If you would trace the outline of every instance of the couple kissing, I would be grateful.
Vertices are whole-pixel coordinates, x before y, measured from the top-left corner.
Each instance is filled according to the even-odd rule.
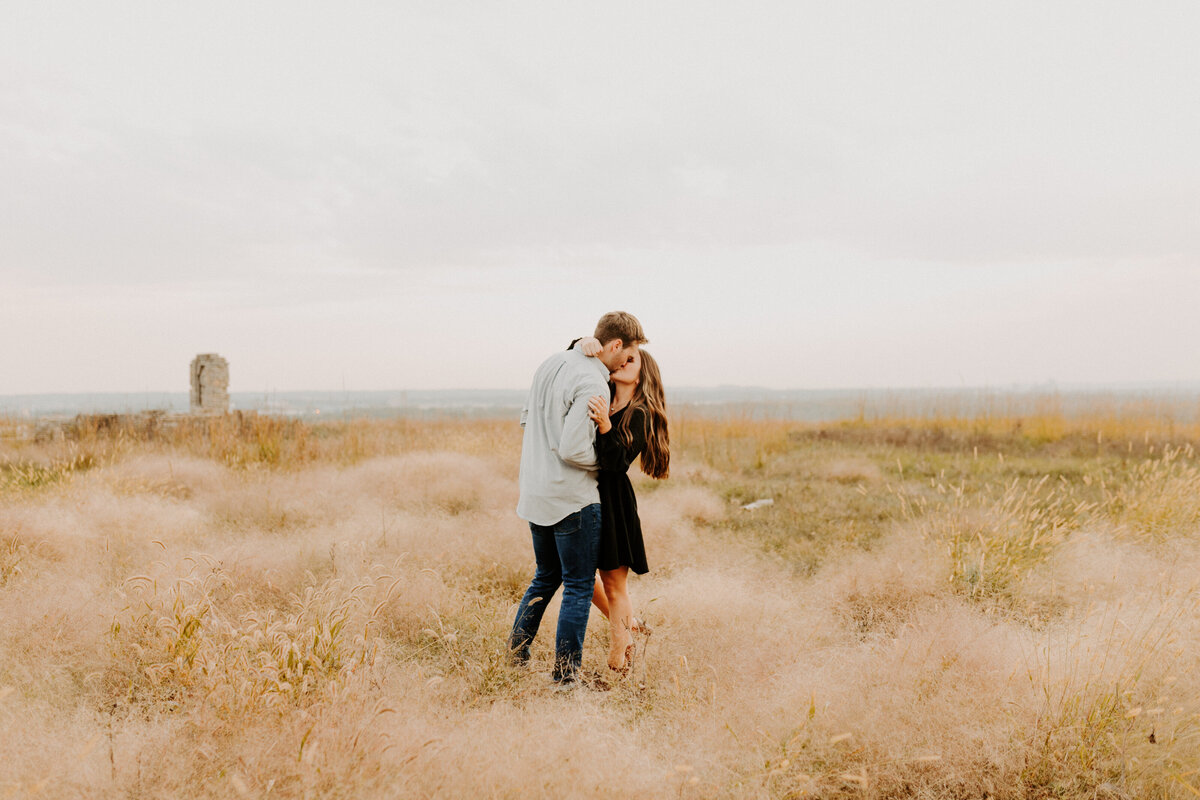
[[[514,663],[526,664],[546,606],[561,585],[563,592],[556,630],[553,681],[564,687],[578,685],[586,627],[593,602],[609,622],[611,635],[608,666],[621,673],[630,669],[634,632],[649,632],[634,616],[627,588],[628,572],[644,574],[648,569],[635,495],[627,473],[632,462],[640,456],[641,470],[655,479],[669,476],[669,441],[663,386],[656,360],[640,347],[648,342],[639,320],[626,312],[611,312],[600,318],[593,336],[573,341],[568,349],[550,356],[536,371],[521,416],[523,431],[517,514],[529,523],[536,565],[535,574],[518,607],[508,646]]]

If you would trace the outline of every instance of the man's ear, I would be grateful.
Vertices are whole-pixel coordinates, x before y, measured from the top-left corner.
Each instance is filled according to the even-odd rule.
[[[612,352],[618,352],[624,347],[623,343],[621,339],[614,339],[607,345],[606,349]]]

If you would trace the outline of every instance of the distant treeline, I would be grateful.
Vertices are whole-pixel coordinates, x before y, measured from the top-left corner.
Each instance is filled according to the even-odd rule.
[[[1024,389],[965,388],[945,389],[862,389],[782,390],[743,387],[681,388],[668,391],[668,402],[676,413],[714,417],[745,417],[753,419],[787,419],[818,422],[845,419],[872,419],[910,417],[1011,417],[1052,414],[1064,415],[1151,416],[1187,423],[1200,419],[1200,384],[1173,387],[1115,388],[1057,390],[1049,386]],[[518,414],[526,394],[519,390],[417,390],[411,391],[307,391],[263,393],[235,392],[230,395],[232,409],[291,417],[314,418],[404,417],[417,418],[491,418]],[[136,413],[153,410],[173,414],[188,413],[188,393],[141,392],[19,395],[0,396],[0,415],[15,418],[61,418],[84,414]]]

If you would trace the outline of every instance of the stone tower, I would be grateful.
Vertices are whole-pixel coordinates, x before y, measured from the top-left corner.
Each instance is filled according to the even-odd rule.
[[[198,354],[190,364],[190,413],[207,414],[222,414],[229,411],[228,385],[229,381],[228,362],[217,354]]]

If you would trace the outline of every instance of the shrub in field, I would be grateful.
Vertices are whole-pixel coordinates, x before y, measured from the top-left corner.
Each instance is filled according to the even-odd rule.
[[[70,478],[73,474],[85,471],[97,466],[97,457],[89,452],[76,452],[64,458],[53,459],[48,462],[24,461],[0,463],[0,492],[7,490],[33,490],[57,484]]]
[[[1200,531],[1200,469],[1193,446],[1164,447],[1159,458],[1146,459],[1138,463],[1126,475],[1115,475],[1105,484],[1104,511],[1115,521],[1136,536],[1157,540],[1179,534],[1194,534]]]
[[[943,545],[949,554],[950,574],[946,577],[955,591],[973,600],[988,601],[1011,599],[1013,585],[1050,555],[1069,533],[1079,526],[1092,505],[1079,499],[1071,486],[1050,482],[1048,475],[1039,479],[1014,480],[1001,487],[986,486],[969,493],[965,485],[955,486],[931,480],[931,493],[900,493],[899,498],[906,515],[926,537]]]
[[[151,576],[134,576],[124,584],[128,603],[112,623],[112,661],[106,681],[115,700],[177,706],[199,702],[231,716],[279,706],[304,706],[323,698],[328,691],[365,677],[373,669],[380,642],[373,628],[399,582],[389,574],[348,588],[337,578],[317,586],[315,577],[302,593],[289,596],[287,612],[256,609],[214,559],[197,559],[186,575],[162,586]]]

